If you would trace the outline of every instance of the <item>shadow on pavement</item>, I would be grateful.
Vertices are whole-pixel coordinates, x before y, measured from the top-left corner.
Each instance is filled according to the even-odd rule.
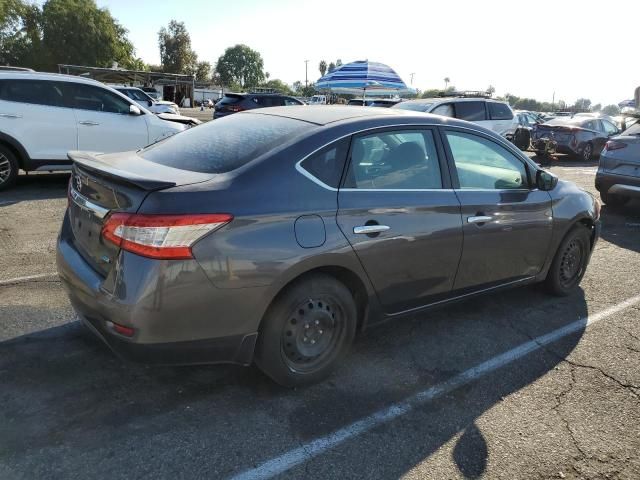
[[[8,190],[0,192],[0,207],[17,203],[22,201],[64,198],[67,193],[67,186],[69,179],[69,173],[33,173],[28,175],[24,174],[19,175],[15,185]]]
[[[449,378],[531,339],[585,317],[588,309],[582,292],[564,299],[551,298],[532,286],[483,297],[371,329],[355,343],[353,352],[330,380],[306,389],[286,390],[276,386],[254,368],[224,366],[165,368],[150,368],[119,361],[102,343],[77,322],[0,342],[0,424],[3,430],[0,446],[0,467],[33,478],[96,476],[95,465],[105,465],[104,477],[170,476],[221,478],[237,473],[346,425]],[[461,474],[467,478],[480,478],[487,467],[488,445],[474,421],[503,398],[543,376],[571,352],[581,337],[582,331],[554,345],[555,353],[538,352],[434,401],[378,430],[396,428],[407,435],[393,437],[397,442],[380,444],[350,440],[336,449],[362,449],[361,454],[342,459],[360,469],[364,478],[398,478],[462,432],[451,455]]]
[[[601,221],[602,225],[601,236],[602,239],[615,245],[636,252],[640,252],[640,200],[635,199],[623,206],[611,207],[605,204],[602,206],[601,215]]]

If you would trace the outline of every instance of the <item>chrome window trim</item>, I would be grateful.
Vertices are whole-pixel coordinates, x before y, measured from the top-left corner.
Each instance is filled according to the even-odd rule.
[[[70,189],[70,193],[73,201],[78,207],[90,212],[98,217],[102,219],[108,214],[110,210],[95,204],[82,195],[73,188]]]
[[[474,133],[484,134],[484,132],[468,127],[456,125],[449,125],[445,122],[438,124],[417,124],[413,123],[407,124],[398,124],[382,125],[374,127],[370,127],[349,133],[336,138],[328,142],[317,148],[305,156],[295,164],[296,170],[301,174],[319,186],[329,191],[335,192],[342,191],[368,191],[364,189],[340,189],[329,186],[304,169],[301,165],[305,160],[326,147],[347,137],[381,129],[401,127],[428,128],[452,128],[464,130]],[[369,191],[436,191],[457,190],[455,189],[425,189],[409,190],[401,189],[397,190],[385,189],[369,189]],[[502,139],[507,145],[501,145],[517,157],[521,153],[511,149],[508,140]],[[485,189],[484,191],[504,191],[508,192],[521,191],[532,191],[532,189],[506,190]],[[541,169],[526,157],[528,160],[521,159],[525,165],[530,165],[532,168]],[[457,189],[463,191],[470,191],[470,189]]]

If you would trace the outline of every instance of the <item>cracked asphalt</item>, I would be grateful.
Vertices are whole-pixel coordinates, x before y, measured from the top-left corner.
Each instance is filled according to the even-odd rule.
[[[526,287],[479,298],[374,328],[359,337],[344,364],[326,383],[303,389],[287,391],[275,385],[254,368],[223,366],[153,368],[120,362],[77,321],[54,272],[55,237],[66,205],[66,174],[20,176],[17,188],[0,194],[0,479],[171,478],[226,478],[250,469],[424,390],[537,337],[607,309],[640,294],[640,201],[620,210],[602,207],[603,232],[580,290],[568,298],[549,297],[537,287]],[[640,303],[625,308],[449,393],[442,395],[286,471],[281,478],[338,479],[558,478],[575,479],[639,479],[640,470]],[[596,166],[563,160],[553,163],[550,170],[592,192]]]

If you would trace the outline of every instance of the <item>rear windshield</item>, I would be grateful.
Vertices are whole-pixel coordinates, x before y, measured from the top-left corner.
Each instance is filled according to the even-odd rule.
[[[209,122],[203,125],[192,128],[142,150],[140,154],[144,159],[166,166],[202,173],[224,173],[236,169],[299,134],[312,128],[313,124],[289,118],[256,114],[241,113]]]
[[[407,110],[422,112],[426,112],[433,103],[414,103],[402,102],[404,103],[399,103],[393,106],[393,108],[397,108]]]
[[[640,135],[640,122],[636,121],[635,119],[636,122],[625,130],[622,134],[623,135]]]
[[[245,97],[241,96],[232,96],[226,95],[220,100],[219,104],[235,104],[242,100]]]

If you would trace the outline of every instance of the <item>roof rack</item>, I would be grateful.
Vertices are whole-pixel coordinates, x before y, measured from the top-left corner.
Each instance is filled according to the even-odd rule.
[[[492,94],[488,92],[484,91],[443,91],[438,94],[439,97],[452,97],[473,98],[491,98]]]
[[[258,87],[253,89],[249,92],[252,94],[282,94],[282,92],[278,89],[272,88],[268,88]]]

